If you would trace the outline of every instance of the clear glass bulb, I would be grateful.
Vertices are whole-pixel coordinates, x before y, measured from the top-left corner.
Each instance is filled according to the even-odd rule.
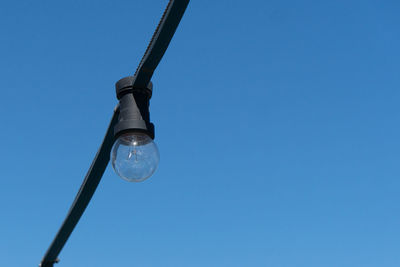
[[[112,150],[112,165],[115,172],[122,178],[130,182],[140,182],[150,177],[156,171],[159,161],[159,153],[156,145],[148,135],[141,133],[128,133],[130,134],[121,135],[114,144]]]

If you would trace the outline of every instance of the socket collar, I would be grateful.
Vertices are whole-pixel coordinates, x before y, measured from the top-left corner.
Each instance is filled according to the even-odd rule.
[[[150,81],[146,88],[134,88],[133,86],[134,80],[134,76],[129,76],[123,78],[116,82],[115,86],[116,88],[116,93],[117,99],[121,99],[123,95],[137,91],[148,94],[148,98],[150,99],[152,95],[153,83]]]

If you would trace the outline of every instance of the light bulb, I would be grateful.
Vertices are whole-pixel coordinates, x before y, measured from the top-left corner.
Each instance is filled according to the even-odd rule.
[[[129,133],[120,136],[113,145],[112,152],[112,165],[115,172],[122,178],[131,182],[140,182],[150,177],[156,171],[159,161],[159,153],[156,145],[148,135],[141,133]]]

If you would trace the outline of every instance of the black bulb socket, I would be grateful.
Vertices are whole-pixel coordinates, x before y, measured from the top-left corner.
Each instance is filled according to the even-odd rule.
[[[151,82],[144,88],[137,88],[133,87],[134,76],[129,76],[119,80],[116,84],[116,94],[119,101],[119,113],[118,122],[114,128],[114,137],[116,139],[122,135],[130,133],[142,133],[147,134],[150,138],[154,139],[154,125],[150,121],[149,105],[153,87],[152,82]]]

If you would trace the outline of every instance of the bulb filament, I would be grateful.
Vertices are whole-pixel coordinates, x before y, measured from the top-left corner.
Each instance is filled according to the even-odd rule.
[[[138,159],[136,147],[136,142],[134,142],[132,147],[131,145],[130,147],[130,151],[128,157],[128,159],[131,159],[133,155],[135,158],[135,162],[138,162]]]

